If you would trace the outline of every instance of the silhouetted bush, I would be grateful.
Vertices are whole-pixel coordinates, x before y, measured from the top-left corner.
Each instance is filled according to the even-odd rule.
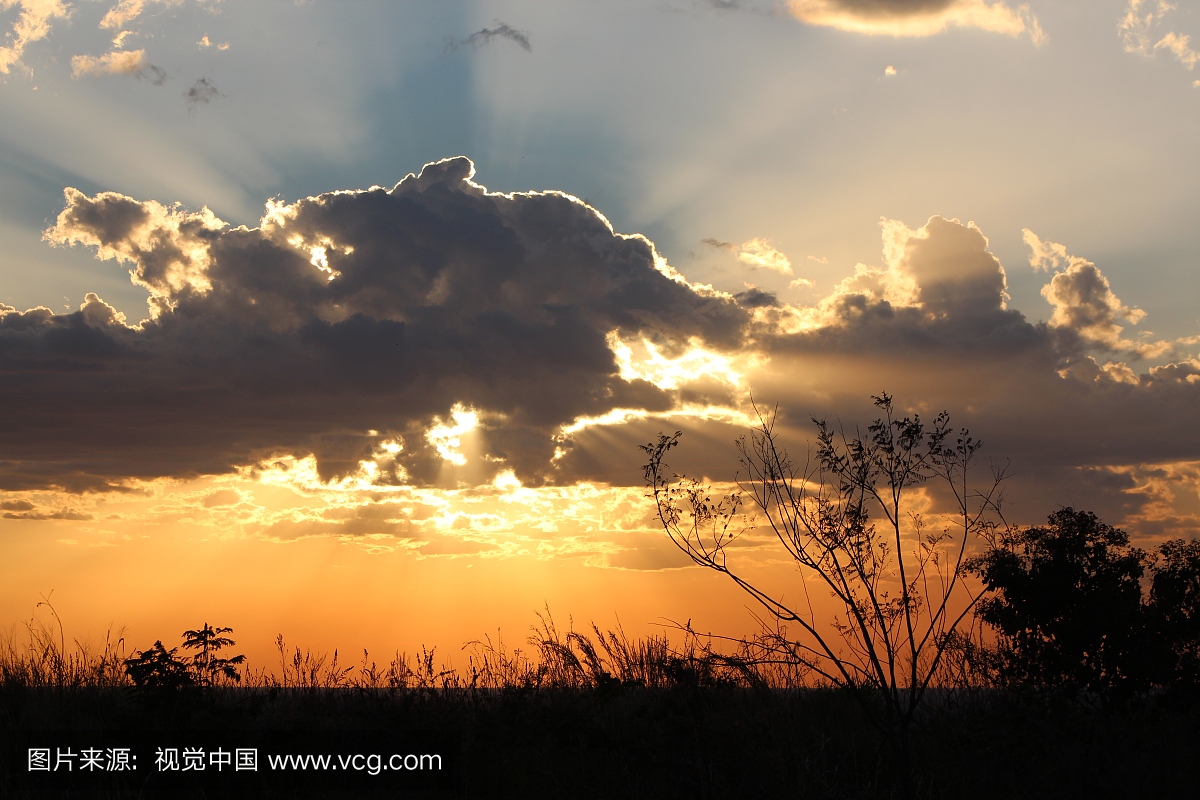
[[[991,595],[978,603],[978,617],[999,633],[995,669],[1001,684],[1065,691],[1123,695],[1149,688],[1196,681],[1200,650],[1200,542],[1170,541],[1151,554],[1130,544],[1128,533],[1101,522],[1094,513],[1065,508],[1050,514],[1047,525],[1002,531],[990,550],[968,562],[971,569],[982,578]],[[1152,578],[1148,594],[1143,591],[1143,578],[1148,570]]]
[[[176,658],[177,647],[167,651],[159,639],[153,646],[125,660],[125,671],[137,687],[149,689],[177,689],[196,684],[186,663]]]
[[[245,662],[245,656],[240,654],[229,658],[218,657],[219,651],[236,643],[222,634],[233,632],[231,627],[212,627],[205,622],[200,629],[183,632],[183,648],[198,651],[188,661],[177,657],[178,648],[167,650],[160,639],[151,647],[124,660],[124,671],[137,687],[149,689],[169,690],[192,686],[210,687],[221,682],[241,682],[241,675],[237,668]]]

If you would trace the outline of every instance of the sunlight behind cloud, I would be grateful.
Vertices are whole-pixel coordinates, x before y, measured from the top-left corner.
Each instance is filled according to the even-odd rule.
[[[478,413],[460,404],[455,404],[451,411],[452,424],[448,424],[439,418],[435,418],[435,424],[430,427],[426,435],[428,440],[443,459],[457,466],[466,465],[466,457],[458,450],[462,445],[462,436],[476,428],[479,421]]]
[[[662,389],[677,389],[686,383],[706,378],[714,379],[733,387],[742,386],[743,375],[734,367],[735,359],[704,348],[699,340],[693,337],[689,341],[690,348],[676,359],[665,355],[655,343],[644,337],[631,343],[621,338],[619,332],[614,330],[607,335],[608,344],[617,361],[620,377],[625,381],[642,380],[649,382]],[[740,353],[736,359],[741,362],[747,362],[746,356]]]
[[[618,425],[633,421],[657,417],[670,418],[691,418],[706,421],[719,421],[746,427],[754,426],[757,422],[757,418],[739,409],[721,406],[709,405],[685,404],[668,412],[656,412],[633,408],[618,408],[598,416],[576,418],[572,423],[561,428],[561,435],[568,436],[597,425],[601,426]]]

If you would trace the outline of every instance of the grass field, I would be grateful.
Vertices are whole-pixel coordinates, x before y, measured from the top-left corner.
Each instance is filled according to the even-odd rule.
[[[164,692],[133,687],[110,637],[108,647],[68,646],[48,628],[29,629],[6,643],[0,659],[0,714],[9,762],[0,796],[7,797],[295,796],[732,798],[737,797],[851,798],[900,797],[889,756],[852,695],[843,691],[795,685],[802,677],[749,661],[748,653],[720,656],[695,637],[674,648],[664,639],[631,640],[618,631],[559,632],[546,617],[522,652],[485,639],[466,648],[467,666],[451,670],[432,652],[396,656],[382,667],[365,658],[349,667],[339,658],[279,645],[280,663],[272,669],[250,669],[241,683]],[[1148,696],[1115,705],[975,688],[941,692],[929,705],[914,735],[915,792],[922,798],[1020,798],[1187,797],[1200,782],[1200,702],[1178,693]],[[435,785],[399,784],[361,773],[264,776],[252,786],[189,783],[184,775],[168,786],[119,774],[103,774],[80,788],[62,786],[26,769],[24,742],[135,731],[147,742],[181,736],[220,742],[285,736],[292,747],[316,751],[402,742],[408,747],[435,747],[445,755],[444,768]]]

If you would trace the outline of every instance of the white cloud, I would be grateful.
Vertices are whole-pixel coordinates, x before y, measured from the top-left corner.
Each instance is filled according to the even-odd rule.
[[[1130,0],[1125,15],[1118,21],[1118,30],[1126,52],[1150,56],[1161,50],[1171,53],[1187,70],[1192,70],[1200,60],[1200,53],[1190,47],[1190,36],[1169,30],[1159,35],[1164,26],[1164,17],[1176,7],[1164,0],[1152,2],[1145,0]],[[1200,87],[1200,80],[1192,85]]]
[[[1193,69],[1200,60],[1200,53],[1190,48],[1189,43],[1191,38],[1187,35],[1180,35],[1173,32],[1169,32],[1155,44],[1155,50],[1165,49],[1175,55],[1176,59],[1188,69]]]
[[[118,4],[112,7],[101,20],[100,27],[104,29],[120,29],[141,14],[144,8],[144,0],[121,0]]]
[[[1146,316],[1144,311],[1124,305],[1112,290],[1108,280],[1095,265],[1087,259],[1069,254],[1064,245],[1050,241],[1044,241],[1029,229],[1023,229],[1023,239],[1031,249],[1029,261],[1032,268],[1057,272],[1041,293],[1054,308],[1050,323],[1054,327],[1073,330],[1086,341],[1112,351],[1128,350],[1143,358],[1160,355],[1170,349],[1170,343],[1160,342],[1140,344],[1120,338],[1123,329],[1118,320],[1136,324]],[[1106,365],[1103,369],[1116,379],[1127,382],[1128,373]]]
[[[785,254],[774,248],[768,240],[761,238],[754,238],[742,243],[737,257],[739,261],[748,265],[752,268],[762,268],[778,272],[784,275],[789,276],[794,275],[790,260]]]
[[[884,72],[885,76],[894,76],[898,73],[894,66],[889,65],[885,67]]]
[[[1030,265],[1033,269],[1046,271],[1057,270],[1061,266],[1067,266],[1073,257],[1067,254],[1065,246],[1061,244],[1049,241],[1043,241],[1030,229],[1022,229],[1023,240],[1031,249],[1029,260]]]
[[[21,59],[28,44],[43,39],[49,34],[52,22],[57,19],[64,19],[69,16],[72,10],[70,5],[59,0],[0,0],[0,11],[6,11],[14,7],[20,7],[21,11],[13,25],[12,30],[6,37],[11,44],[0,46],[0,74],[8,74],[12,68],[22,66]]]
[[[71,58],[72,77],[77,79],[86,75],[102,76],[107,75],[134,75],[140,73],[149,66],[143,49],[130,51],[122,50],[115,50],[98,57],[87,55],[76,55]]]
[[[120,0],[117,4],[111,7],[102,19],[99,26],[103,29],[116,30],[123,28],[142,14],[148,2],[169,6],[183,5],[184,0]]]

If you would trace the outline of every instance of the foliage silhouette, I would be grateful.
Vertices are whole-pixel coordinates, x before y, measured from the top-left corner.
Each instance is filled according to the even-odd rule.
[[[227,658],[218,657],[217,652],[235,644],[234,640],[221,634],[234,632],[232,628],[226,627],[213,628],[206,621],[200,629],[184,631],[182,648],[200,651],[194,654],[191,667],[196,677],[196,682],[202,686],[210,686],[222,678],[236,682],[241,682],[241,674],[236,667],[245,661],[245,655],[241,654]]]
[[[1148,603],[1151,614],[1150,631],[1159,648],[1160,668],[1157,678],[1164,683],[1195,686],[1200,683],[1200,541],[1176,539],[1161,544],[1150,566],[1153,576]]]
[[[697,564],[728,576],[765,609],[776,625],[758,640],[779,660],[801,666],[821,683],[850,690],[895,753],[901,782],[910,793],[910,731],[930,687],[943,676],[965,637],[960,629],[978,599],[966,582],[965,554],[981,533],[992,537],[999,515],[1003,469],[976,488],[972,466],[981,444],[964,429],[954,432],[944,411],[928,426],[917,416],[898,416],[889,394],[872,397],[881,414],[864,433],[849,434],[823,420],[812,419],[818,430],[815,453],[802,468],[791,461],[774,431],[775,418],[762,417],[748,440],[740,439],[740,492],[715,500],[703,484],[670,472],[664,458],[679,443],[680,431],[640,447],[650,458],[643,471],[662,526],[676,546]],[[734,529],[745,493],[799,568],[801,603],[782,600],[749,580],[728,560],[729,549],[741,532]],[[934,481],[955,504],[951,520],[940,532],[927,532],[925,520],[910,510],[911,490]],[[830,592],[841,610],[831,625],[817,616],[809,596],[814,589]]]
[[[125,660],[124,665],[125,671],[134,684],[141,688],[163,690],[172,690],[195,685],[193,675],[186,663],[176,658],[177,647],[167,651],[159,639],[153,646]]]
[[[1196,681],[1200,650],[1200,541],[1169,540],[1151,554],[1130,544],[1128,533],[1101,522],[1094,513],[1067,508],[1051,513],[1046,526],[1001,531],[987,552],[968,561],[969,568],[982,578],[990,595],[979,603],[978,616],[998,633],[996,673],[1002,684],[1060,691],[1123,695],[1149,688]],[[1142,579],[1148,569],[1152,576],[1149,593],[1144,596]]]
[[[220,658],[217,652],[236,643],[222,634],[233,632],[231,628],[214,628],[205,622],[200,629],[185,631],[182,635],[184,640],[181,646],[184,650],[199,650],[188,661],[176,656],[180,648],[167,650],[160,639],[151,647],[123,661],[125,672],[137,687],[156,689],[177,689],[189,686],[209,687],[224,681],[241,682],[241,675],[237,667],[245,662],[245,656],[240,654],[229,658]]]

